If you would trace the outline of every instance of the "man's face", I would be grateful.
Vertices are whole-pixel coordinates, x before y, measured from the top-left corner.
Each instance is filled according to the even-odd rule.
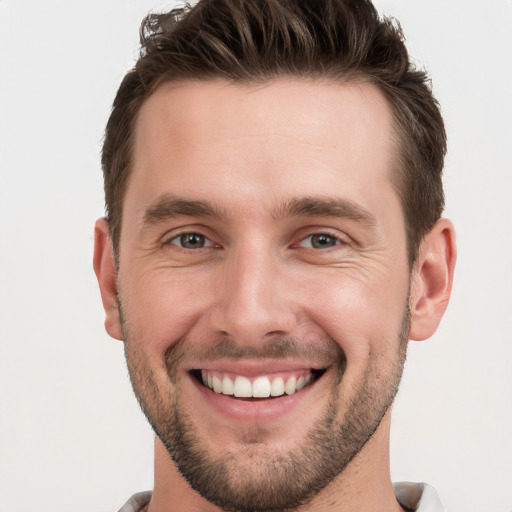
[[[378,426],[393,398],[401,375],[407,342],[409,277],[404,220],[399,200],[390,180],[393,164],[391,112],[382,95],[372,86],[281,80],[263,85],[234,86],[221,81],[164,85],[143,106],[136,124],[133,169],[125,195],[119,257],[118,286],[127,359],[132,382],[143,409],[183,475],[198,492],[224,509],[278,509],[300,504],[329,484],[357,455]]]

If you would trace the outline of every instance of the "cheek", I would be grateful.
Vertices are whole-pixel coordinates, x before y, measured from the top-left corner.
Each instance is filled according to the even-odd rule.
[[[325,279],[315,279],[303,286],[301,292],[303,308],[309,320],[316,324],[340,345],[345,353],[348,366],[364,365],[370,357],[385,357],[386,353],[395,352],[399,339],[407,297],[408,284],[406,278],[390,280],[386,275],[370,280],[364,280],[346,275],[342,271]]]
[[[155,357],[160,359],[168,348],[190,332],[198,322],[204,312],[207,308],[212,294],[203,275],[192,278],[179,272],[170,272],[168,269],[164,271],[155,270],[131,278],[125,281],[120,278],[120,294],[129,329],[135,339],[141,340]],[[134,276],[127,271],[126,276]]]

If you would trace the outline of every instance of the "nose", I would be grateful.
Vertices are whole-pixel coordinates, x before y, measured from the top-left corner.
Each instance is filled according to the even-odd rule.
[[[237,252],[233,257],[225,261],[219,289],[211,317],[211,328],[218,334],[229,337],[242,346],[256,346],[274,336],[286,336],[292,332],[297,322],[297,314],[292,289],[292,283],[287,278],[283,263],[271,251],[258,248],[251,247],[246,250]]]

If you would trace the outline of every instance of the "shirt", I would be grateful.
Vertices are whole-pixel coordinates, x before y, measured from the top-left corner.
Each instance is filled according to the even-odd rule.
[[[401,482],[393,484],[395,494],[401,506],[416,512],[444,512],[444,509],[434,488],[424,483]],[[134,494],[118,512],[140,512],[143,507],[149,503],[151,496],[151,491],[147,491]]]

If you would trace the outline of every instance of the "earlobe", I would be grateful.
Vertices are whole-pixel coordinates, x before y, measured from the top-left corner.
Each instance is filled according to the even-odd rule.
[[[411,340],[424,340],[433,335],[439,324],[448,304],[451,292],[456,258],[456,252],[455,233],[452,223],[446,219],[440,219],[425,237],[420,247],[418,257],[412,273],[410,306],[411,310],[411,324],[409,336]]]
[[[107,221],[102,218],[97,221],[95,227],[94,242],[94,252],[93,265],[99,284],[105,315],[105,327],[108,334],[115,339],[122,340],[122,333],[118,300],[117,295],[117,271],[114,260],[111,244],[109,227]]]

